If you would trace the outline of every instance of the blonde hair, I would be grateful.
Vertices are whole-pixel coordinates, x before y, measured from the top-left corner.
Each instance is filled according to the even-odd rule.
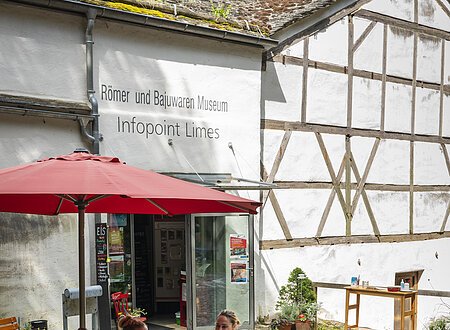
[[[148,330],[146,324],[137,318],[134,318],[129,315],[120,318],[118,324],[119,328],[123,329],[124,330],[139,330],[144,329]]]
[[[233,328],[235,328],[240,325],[240,321],[234,311],[228,310],[225,309],[220,312],[217,317],[218,318],[221,316],[225,316],[229,321],[231,323]]]

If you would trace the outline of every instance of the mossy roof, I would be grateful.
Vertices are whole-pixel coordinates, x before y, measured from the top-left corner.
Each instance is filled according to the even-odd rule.
[[[191,24],[260,36],[269,37],[281,29],[294,23],[303,18],[313,14],[317,11],[332,4],[338,0],[234,0],[230,1],[214,0],[116,0],[109,1],[104,0],[80,0],[80,1],[104,7],[128,12],[132,12],[170,20],[185,22]]]

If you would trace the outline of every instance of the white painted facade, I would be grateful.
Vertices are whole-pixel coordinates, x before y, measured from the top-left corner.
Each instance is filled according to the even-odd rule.
[[[301,267],[314,282],[349,283],[352,276],[358,276],[374,285],[382,286],[393,285],[395,273],[417,269],[425,269],[418,288],[430,290],[449,290],[449,238],[429,241],[397,243],[338,245],[266,250],[260,251],[260,268],[256,282],[265,290],[257,290],[257,313],[264,315],[273,312],[279,289],[287,281],[290,271],[295,267]],[[347,127],[347,105],[348,75],[309,67],[307,81],[306,123]],[[270,61],[263,75],[263,119],[298,122],[301,118],[303,66]],[[332,182],[314,132],[293,131],[275,177],[275,181]],[[315,237],[331,189],[294,189],[273,190],[293,238]],[[410,141],[382,139],[367,178],[367,183],[410,185]],[[409,192],[366,191],[381,234],[409,234]],[[382,81],[353,77],[352,128],[381,130]],[[348,19],[346,17],[309,38],[309,60],[344,66],[348,66]],[[414,152],[414,185],[450,185],[450,177],[441,145],[436,143],[416,142]],[[450,199],[448,192],[414,192],[414,233],[440,232]],[[385,131],[411,133],[412,86],[386,82]],[[387,74],[413,80],[413,34],[396,28],[387,28]],[[417,86],[416,92],[415,134],[439,136],[440,91]],[[438,84],[441,80],[441,40],[418,35],[417,79]],[[383,24],[378,22],[354,54],[354,68],[382,74]],[[393,329],[394,303],[385,299],[362,297],[360,325],[378,329]],[[344,322],[345,290],[319,289],[318,296],[323,306],[320,316]],[[374,0],[361,8],[413,22],[413,1],[378,1]],[[419,1],[419,23],[446,31],[450,28],[450,19],[436,1]],[[271,202],[267,199],[260,221],[259,240],[286,239]],[[263,164],[269,174],[274,165],[285,131],[265,129],[263,137]],[[346,236],[346,222],[339,200],[335,198],[321,236]],[[422,328],[430,318],[448,311],[441,299],[419,296],[418,329]],[[337,174],[346,149],[344,135],[322,134],[334,170]],[[351,137],[351,150],[360,173],[364,172],[375,138]],[[373,229],[366,209],[360,197],[351,225],[351,235],[374,235]],[[450,96],[444,93],[443,104],[442,136],[450,137]],[[304,58],[304,40],[289,46],[282,51],[283,55]],[[370,22],[354,16],[354,42],[359,38]],[[448,84],[450,67],[449,42],[445,41],[445,53],[444,84]],[[352,182],[357,183],[353,172]]]
[[[94,29],[94,76],[96,95],[99,102],[100,128],[103,139],[100,148],[103,155],[114,155],[134,166],[164,172],[230,173],[234,176],[255,180],[259,178],[260,137],[261,49],[111,22],[98,19]],[[0,317],[14,315],[20,317],[23,323],[30,320],[49,319],[49,328],[62,329],[61,295],[65,288],[78,287],[76,214],[45,218],[34,216],[1,214],[0,313]],[[0,93],[65,101],[87,102],[84,34],[86,26],[86,18],[2,2],[0,6],[0,36],[2,46],[0,72]],[[0,114],[0,163],[2,168],[33,161],[50,156],[69,153],[79,146],[90,146],[81,136],[79,126],[76,121]],[[171,107],[162,105],[155,93],[193,100]],[[93,245],[93,217],[89,216],[86,226],[86,241]],[[122,90],[126,94],[107,96],[109,88]],[[242,192],[243,197],[258,199],[258,192]],[[76,329],[76,318],[71,318],[70,328]],[[86,265],[89,269],[91,256],[87,252]],[[136,99],[136,92],[144,94],[143,99]],[[88,272],[87,284],[91,277]]]
[[[255,48],[155,30],[98,19],[94,29],[94,79],[100,114],[101,154],[117,156],[131,165],[163,172],[230,173],[235,176],[259,181],[261,154],[264,166],[270,171],[284,132],[260,129],[260,118],[293,121],[300,120],[302,67],[268,62],[266,71],[261,72],[261,51]],[[76,16],[2,2],[0,6],[0,93],[87,103],[84,35],[86,19]],[[0,317],[14,314],[25,320],[48,319],[51,328],[61,328],[61,294],[65,288],[77,286],[77,238],[76,216],[60,216],[40,222],[40,217],[1,214],[0,240]],[[314,282],[349,282],[351,276],[358,275],[374,284],[385,285],[393,281],[395,272],[418,268],[426,269],[419,287],[448,290],[449,239],[426,242],[315,247],[256,251],[256,316],[273,312],[279,289],[295,266],[300,266]],[[77,147],[89,145],[81,138],[78,123],[73,121],[0,114],[0,167],[7,167],[54,155],[69,153]],[[346,126],[347,75],[310,69],[308,79],[307,122]],[[292,234],[296,238],[314,236],[330,191],[324,189],[275,190]],[[331,181],[313,133],[294,132],[275,180]],[[409,184],[409,141],[382,140],[367,182],[376,183]],[[409,200],[407,192],[388,193],[368,191],[382,234],[408,233]],[[381,82],[354,77],[353,128],[379,129]],[[347,21],[342,19],[310,40],[309,59],[347,66]],[[415,184],[450,185],[450,180],[442,152],[437,144],[415,143]],[[448,193],[415,193],[415,232],[439,231],[450,197]],[[387,83],[385,130],[410,133],[411,87]],[[388,73],[412,78],[412,38],[389,30]],[[417,88],[416,133],[437,135],[439,95],[436,91]],[[355,67],[381,73],[381,44],[383,29],[377,25],[355,55]],[[440,50],[432,41],[419,39],[418,79],[440,83]],[[284,237],[269,200],[256,221],[255,241],[280,239]],[[411,20],[412,1],[374,1],[363,8]],[[343,321],[344,297],[342,292],[328,290],[318,292],[324,308],[323,316]],[[377,301],[371,312],[363,312],[362,319],[374,329],[392,329],[390,318],[381,319],[377,314],[393,311],[392,305]],[[322,236],[345,235],[345,222],[339,203],[335,200]],[[338,168],[345,151],[345,138],[340,135],[323,135],[334,169]],[[374,139],[352,137],[352,149],[359,171],[363,172]],[[421,23],[449,31],[449,20],[431,0],[423,2],[434,7],[434,17],[419,15]],[[361,201],[352,224],[352,234],[372,234],[370,222]],[[439,308],[438,299],[419,298],[419,318],[422,323]],[[155,103],[155,94],[183,98],[182,106],[165,107]],[[450,136],[450,97],[445,95],[443,135]],[[206,110],[200,106],[202,98],[219,102],[222,111]],[[287,55],[302,57],[303,41],[284,50]],[[356,38],[367,26],[369,22],[354,18]],[[108,95],[108,89],[120,90],[120,98],[113,100]],[[241,196],[258,200],[259,193],[241,191]],[[87,221],[87,242],[93,233],[93,221]],[[450,58],[445,67],[445,83],[449,84]],[[449,42],[445,42],[446,54],[450,54]],[[228,147],[231,141],[235,153]]]

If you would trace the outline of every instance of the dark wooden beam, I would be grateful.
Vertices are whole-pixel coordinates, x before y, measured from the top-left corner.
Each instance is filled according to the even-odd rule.
[[[349,70],[347,66],[344,66],[317,61],[309,59],[308,62],[308,67],[336,73],[347,74]],[[382,81],[384,78],[382,73],[379,73],[365,70],[353,69],[353,76],[361,78]],[[299,66],[303,66],[303,59],[294,56],[278,55],[272,58],[273,61],[285,64],[289,64]],[[386,83],[387,82],[412,86],[412,79],[385,74]],[[416,87],[425,88],[440,91],[441,89],[441,84],[424,81],[420,80],[416,80]],[[447,84],[442,87],[443,92],[448,96],[450,93],[450,85]]]
[[[415,32],[426,35],[441,38],[450,41],[450,32],[443,30],[435,28],[430,27],[416,23],[385,15],[367,10],[361,9],[353,14],[355,15],[353,16],[373,21],[386,24],[413,32]]]
[[[322,237],[295,238],[292,240],[288,241],[284,239],[272,240],[262,240],[259,242],[260,250],[291,248],[295,248],[309,246],[320,246],[339,245],[358,244],[381,243],[395,243],[419,241],[433,240],[437,239],[448,238],[450,237],[450,231],[446,231],[441,233],[436,232],[426,233],[406,234],[384,235],[377,236],[371,235],[336,236]]]
[[[394,132],[383,132],[379,130],[364,129],[358,128],[348,128],[340,126],[315,124],[311,123],[306,123],[287,121],[268,119],[261,119],[261,129],[283,130],[287,130],[318,133],[355,136],[386,139],[410,141],[415,141],[431,143],[450,144],[450,137],[441,137],[433,135],[429,135],[417,134],[413,135],[408,133]]]

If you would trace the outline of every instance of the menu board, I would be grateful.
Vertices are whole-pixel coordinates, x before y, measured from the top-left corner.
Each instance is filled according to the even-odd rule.
[[[106,283],[108,279],[107,251],[107,223],[97,223],[96,226],[95,236],[96,238],[96,265],[97,279],[97,283]]]

